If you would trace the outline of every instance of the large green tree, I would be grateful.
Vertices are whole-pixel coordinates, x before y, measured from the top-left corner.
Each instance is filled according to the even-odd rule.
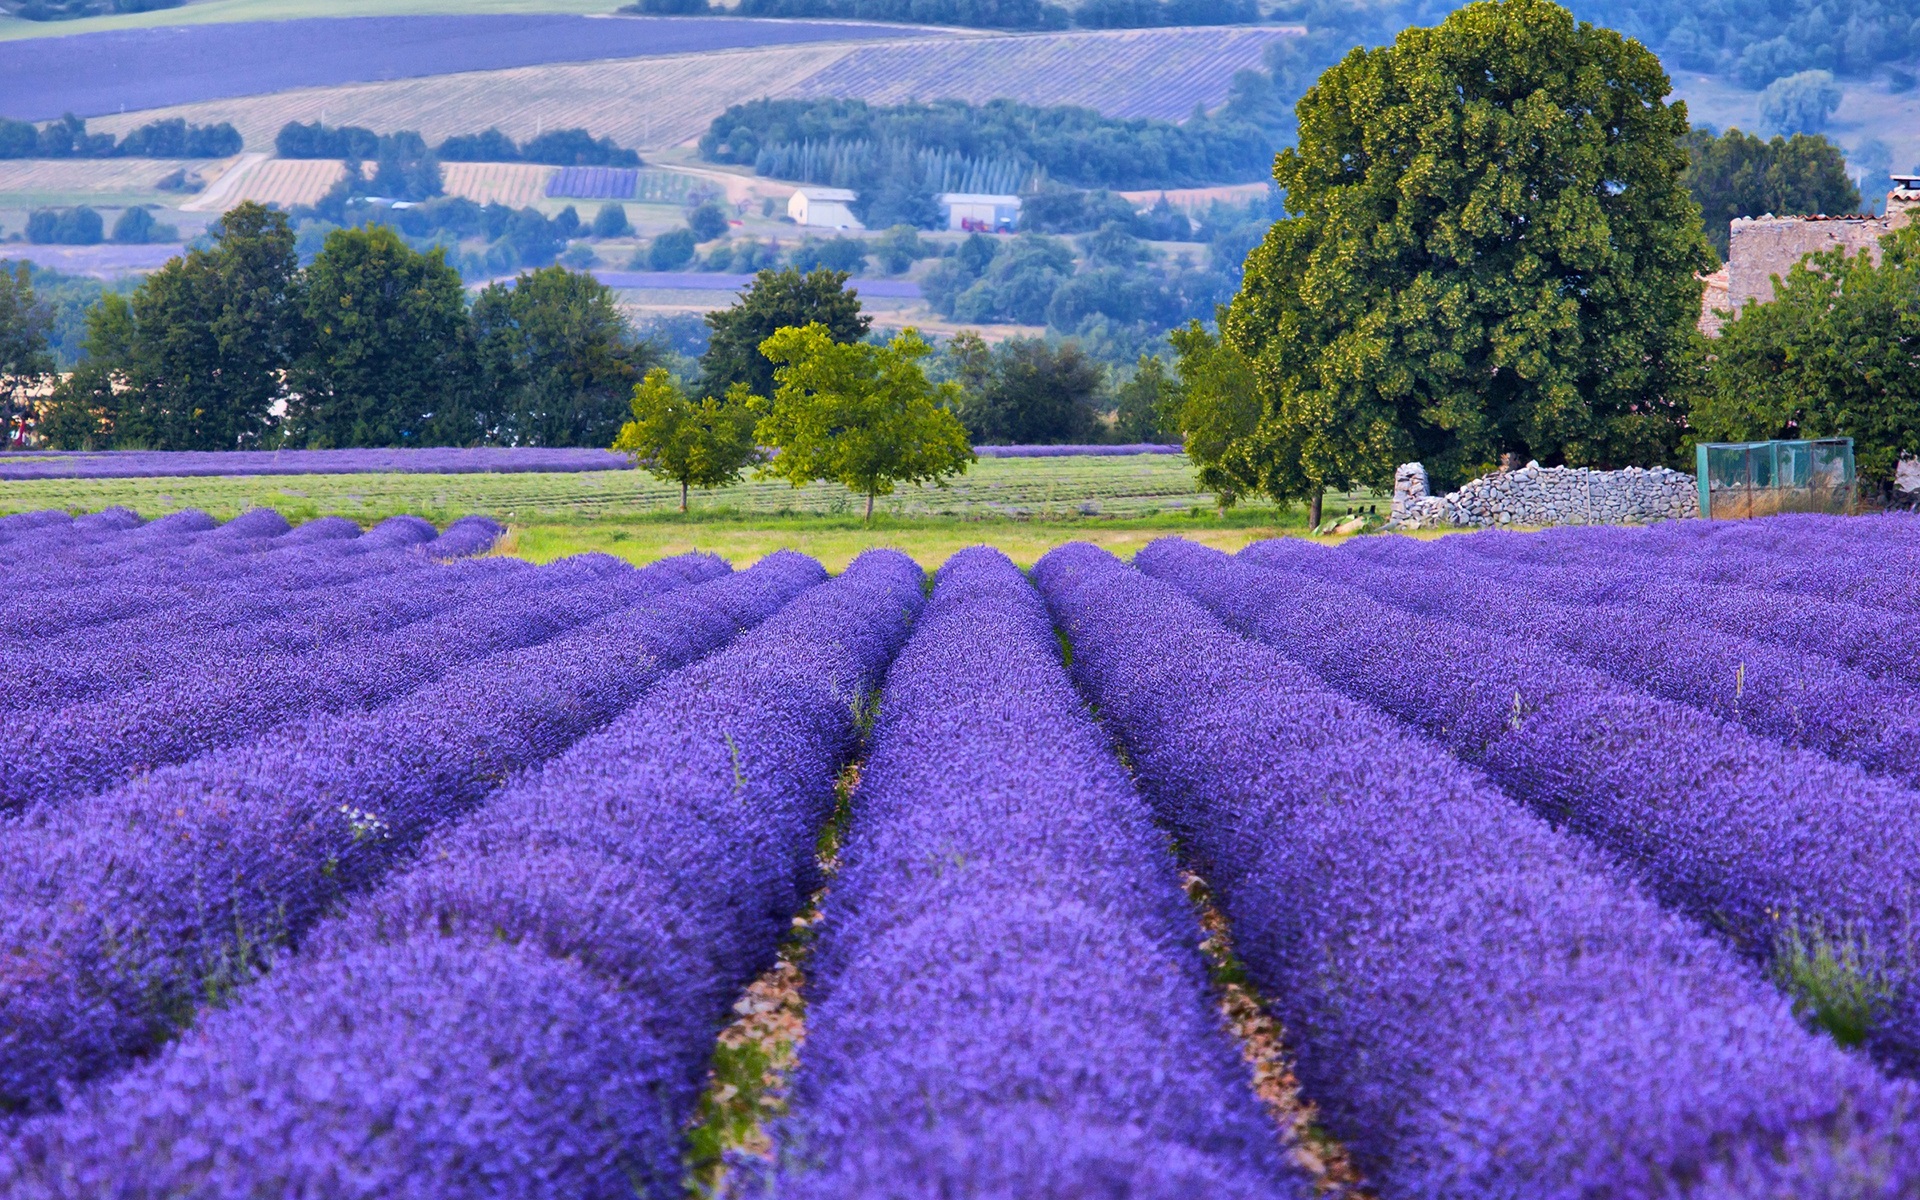
[[[1694,409],[1692,421],[1702,440],[1749,440],[1835,436],[1853,437],[1859,477],[1885,489],[1902,453],[1920,454],[1920,400],[1913,383],[1920,375],[1920,227],[1908,226],[1883,239],[1879,263],[1866,251],[1849,256],[1843,247],[1811,255],[1795,265],[1778,285],[1773,302],[1748,305],[1721,330],[1709,372],[1711,391]]]
[[[131,301],[124,295],[106,292],[87,312],[81,359],[55,389],[41,426],[42,435],[56,449],[93,449],[133,445],[137,440],[124,430],[123,404],[138,400],[128,382],[125,365],[132,361],[136,335],[136,321]]]
[[[1735,128],[1717,136],[1701,128],[1691,131],[1687,140],[1689,162],[1685,176],[1686,185],[1700,207],[1708,240],[1722,260],[1728,256],[1731,220],[1770,213],[1784,215],[1839,214],[1858,212],[1863,200],[1847,172],[1847,162],[1839,147],[1821,135],[1796,134],[1790,138],[1775,136],[1769,142]]]
[[[955,339],[947,354],[961,387],[955,409],[974,441],[981,444],[1037,444],[1082,442],[1092,438],[1097,421],[1096,401],[1106,383],[1102,367],[1071,342],[1053,346],[1038,338],[1013,338],[989,350],[977,334],[965,333]]]
[[[426,254],[413,251],[386,225],[332,231],[304,277],[305,339],[290,371],[289,443],[317,448],[432,444],[436,419],[466,403],[472,383],[472,355],[465,298],[460,278],[438,247]]]
[[[955,398],[955,384],[931,384],[920,365],[931,350],[914,330],[904,330],[884,346],[838,342],[826,326],[817,323],[780,329],[763,343],[766,356],[779,365],[769,411],[757,427],[758,440],[779,452],[760,471],[798,486],[815,480],[839,483],[866,497],[866,521],[871,521],[875,496],[891,494],[897,483],[939,482],[963,471],[975,460],[965,428],[949,409]]]
[[[867,336],[872,319],[862,313],[857,295],[847,290],[848,273],[821,269],[804,274],[791,268],[779,271],[762,270],[749,289],[732,307],[705,316],[712,332],[707,349],[700,358],[701,386],[708,395],[724,396],[734,383],[745,384],[753,395],[771,396],[775,388],[773,363],[761,352],[763,342],[781,329],[819,324],[835,342],[853,343]]]
[[[447,430],[449,440],[465,443],[483,438],[515,446],[605,446],[620,431],[637,380],[656,355],[649,344],[637,343],[610,290],[589,274],[571,272],[557,265],[520,275],[512,284],[496,283],[483,290],[474,302],[471,317],[483,415],[468,428]]]
[[[31,280],[31,267],[24,261],[17,264],[11,273],[0,269],[0,405],[4,405],[5,427],[0,430],[0,450],[10,444],[33,416],[33,393],[44,386],[56,368],[49,349],[48,334],[53,322],[52,308],[36,299]]]
[[[1214,465],[1241,463],[1237,486],[1289,499],[1356,484],[1389,487],[1396,463],[1419,458],[1442,484],[1485,471],[1505,455],[1606,466],[1662,461],[1676,452],[1696,347],[1701,272],[1712,265],[1696,206],[1684,187],[1686,115],[1656,57],[1635,42],[1580,22],[1549,0],[1483,0],[1456,11],[1437,27],[1404,30],[1389,48],[1352,51],[1298,103],[1299,143],[1275,159],[1289,212],[1248,260],[1244,283],[1224,323],[1224,338],[1251,366],[1263,411],[1248,447],[1235,442]]]
[[[660,478],[681,485],[680,511],[687,512],[689,487],[708,489],[738,482],[744,469],[756,459],[755,429],[761,405],[738,383],[728,398],[691,398],[664,367],[654,367],[634,390],[630,405],[632,419],[622,427],[611,449],[631,455],[637,466]]]

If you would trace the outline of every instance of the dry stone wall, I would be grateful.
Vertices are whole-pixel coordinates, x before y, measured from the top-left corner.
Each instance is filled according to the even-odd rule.
[[[1698,497],[1695,476],[1665,468],[1607,471],[1562,467],[1543,468],[1531,461],[1522,469],[1481,477],[1444,496],[1431,496],[1424,467],[1416,462],[1397,469],[1389,528],[1406,529],[1637,523],[1698,516]]]

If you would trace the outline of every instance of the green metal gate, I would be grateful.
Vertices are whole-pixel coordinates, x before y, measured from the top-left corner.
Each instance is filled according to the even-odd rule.
[[[1747,518],[1786,512],[1848,513],[1854,510],[1856,496],[1853,443],[1851,438],[1700,444],[1697,448],[1697,475],[1701,515],[1712,518]]]

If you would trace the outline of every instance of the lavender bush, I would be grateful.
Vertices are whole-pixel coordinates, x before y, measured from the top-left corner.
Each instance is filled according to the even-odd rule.
[[[261,967],[264,956],[299,937],[338,898],[366,886],[435,827],[469,809],[514,772],[538,764],[606,722],[672,668],[714,648],[825,576],[817,563],[798,555],[779,553],[749,571],[693,587],[646,596],[547,644],[490,657],[377,711],[312,721],[235,750],[153,775],[100,797],[27,814],[0,855],[0,945],[36,945],[36,972],[0,994],[0,1101],[29,1109],[49,1106],[57,1081],[86,1079],[114,1069],[192,1017],[196,999],[225,994]]]
[[[0,811],[92,792],[163,764],[175,763],[265,733],[275,725],[306,715],[370,707],[411,691],[473,658],[535,644],[622,605],[620,593],[590,573],[565,565],[557,570],[491,572],[492,578],[457,606],[396,629],[301,653],[222,661],[220,671],[174,675],[114,696],[55,709],[15,713],[10,718],[12,754],[0,759]]]
[[[743,984],[768,964],[815,877],[811,848],[833,800],[834,779],[854,747],[862,704],[920,605],[920,570],[900,554],[872,551],[721,652],[670,677],[614,723],[427,843],[418,865],[317,933],[300,953],[149,1064],[78,1096],[64,1113],[26,1124],[0,1166],[0,1184],[14,1197],[344,1195],[423,1197],[680,1197],[679,1132],[694,1103],[715,1034]]]
[[[1885,1061],[1908,1073],[1920,1066],[1920,997],[1914,990],[1916,932],[1911,898],[1920,888],[1920,795],[1819,755],[1787,749],[1690,708],[1641,693],[1535,643],[1389,609],[1358,590],[1325,578],[1237,561],[1194,544],[1164,538],[1138,556],[1140,568],[1184,589],[1230,623],[1281,649],[1342,692],[1385,710],[1489,774],[1508,794],[1603,846],[1634,869],[1659,898],[1727,935],[1734,947],[1775,971],[1808,1016],[1847,1042],[1864,1041]]]
[[[1122,1194],[1134,1198],[1306,1196],[1306,1188],[1280,1162],[1277,1131],[1252,1098],[1249,1075],[1210,1004],[1195,915],[1185,900],[1162,835],[1067,678],[1044,606],[1016,568],[997,551],[976,548],[949,559],[910,642],[890,670],[839,873],[829,892],[824,940],[810,965],[808,1032],[777,1192],[788,1198],[1072,1196]]]
[[[1385,1197],[1895,1197],[1920,1187],[1909,1121],[1914,1094],[1796,1023],[1785,1002],[1730,953],[1622,882],[1614,866],[1495,792],[1480,777],[1371,709],[1326,689],[1309,671],[1229,631],[1169,585],[1132,571],[1091,546],[1057,548],[1035,567],[1035,580],[1072,645],[1074,673],[1129,750],[1138,779],[1221,897],[1243,958],[1298,1046],[1301,1083]],[[1382,661],[1399,678],[1417,668]]]

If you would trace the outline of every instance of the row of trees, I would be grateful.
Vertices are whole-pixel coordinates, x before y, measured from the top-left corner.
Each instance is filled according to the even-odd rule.
[[[1072,24],[1084,28],[1133,28],[1184,25],[1214,25],[1258,22],[1262,16],[1255,0],[1087,0],[1072,9],[1044,0],[743,0],[735,11],[742,16],[890,21],[998,29],[1063,29]],[[649,14],[695,15],[729,11],[706,0],[638,0],[620,11]]]
[[[635,151],[618,146],[611,138],[595,138],[584,128],[548,130],[521,144],[494,126],[476,134],[450,136],[430,151],[420,134],[408,131],[382,135],[360,126],[327,126],[318,121],[310,123],[288,122],[277,133],[274,147],[279,158],[374,161],[397,147],[410,156],[462,162],[525,162],[561,166],[640,167],[643,162]]]
[[[589,277],[550,267],[483,290],[470,307],[459,276],[438,252],[418,253],[381,225],[334,231],[310,266],[300,268],[286,215],[249,203],[229,211],[214,228],[212,245],[172,260],[129,296],[108,292],[89,313],[83,359],[55,390],[38,430],[54,446],[224,449],[268,445],[323,447],[466,444],[605,446],[618,431],[632,385],[658,357],[650,345],[636,342],[607,289]],[[25,386],[14,389],[16,423],[26,421]]]
[[[95,158],[118,157],[183,158],[219,158],[238,153],[243,147],[242,137],[229,122],[206,126],[192,125],[179,118],[160,120],[139,126],[117,141],[110,133],[88,133],[85,120],[70,113],[39,128],[31,123],[0,117],[0,159],[23,158]]]

